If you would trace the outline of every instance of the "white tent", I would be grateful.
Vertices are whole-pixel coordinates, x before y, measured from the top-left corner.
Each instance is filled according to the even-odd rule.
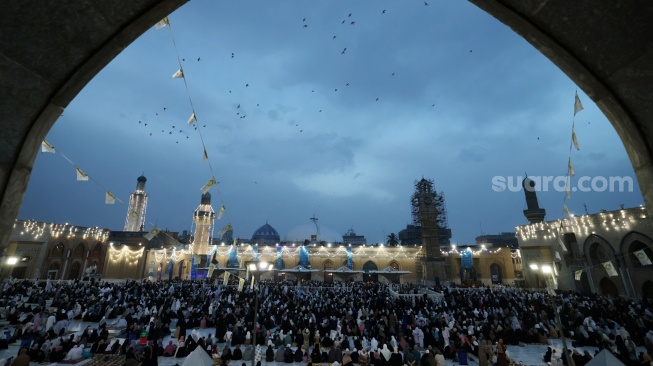
[[[591,359],[585,366],[625,366],[625,364],[618,359],[611,353],[605,349]]]
[[[187,356],[182,365],[183,366],[213,366],[214,364],[213,360],[201,347],[197,347],[196,349]]]

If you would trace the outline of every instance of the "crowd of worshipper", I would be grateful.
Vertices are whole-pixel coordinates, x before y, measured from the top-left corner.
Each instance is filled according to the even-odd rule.
[[[456,361],[468,354],[478,358],[480,365],[494,364],[506,365],[519,361],[510,358],[509,347],[531,344],[549,344],[549,338],[558,338],[562,331],[572,345],[569,355],[548,354],[549,362],[567,364],[567,357],[573,357],[576,365],[583,366],[592,355],[577,351],[576,347],[590,346],[608,350],[628,365],[640,364],[653,354],[653,307],[650,301],[561,292],[556,295],[502,287],[466,289],[440,287],[431,289],[440,293],[442,297],[419,294],[420,287],[411,284],[396,285],[391,293],[388,285],[375,282],[326,283],[311,281],[264,281],[251,287],[249,283],[239,288],[237,279],[224,286],[221,281],[127,281],[123,283],[68,281],[8,281],[3,284],[0,305],[10,326],[5,329],[0,348],[19,341],[32,361],[43,362],[78,359],[99,354],[125,354],[128,364],[156,364],[157,357],[185,357],[199,347],[224,363],[256,360],[283,362],[326,363],[349,366],[356,364],[363,366],[441,366],[448,359]],[[68,331],[72,321],[93,323],[77,335]],[[254,332],[254,297],[256,291],[259,298],[256,327]],[[556,324],[555,309],[560,310],[561,328]],[[208,336],[201,336],[197,329],[210,329]],[[636,346],[646,346],[646,352],[636,353]],[[165,336],[171,336],[168,344],[162,343]]]

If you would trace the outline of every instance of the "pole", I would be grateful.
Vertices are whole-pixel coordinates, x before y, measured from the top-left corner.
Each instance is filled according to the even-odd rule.
[[[255,366],[256,362],[256,339],[257,337],[256,330],[258,307],[258,290],[255,285],[253,289],[255,292],[254,319],[253,324],[252,341],[253,353],[252,357],[251,366]],[[257,269],[253,274],[253,278],[252,280],[258,283],[260,278],[260,274]],[[257,287],[260,289],[260,286]]]

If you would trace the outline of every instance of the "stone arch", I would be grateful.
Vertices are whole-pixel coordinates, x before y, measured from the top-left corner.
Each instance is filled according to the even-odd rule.
[[[497,263],[492,263],[489,267],[490,278],[492,283],[495,284],[499,284],[503,283],[503,270],[502,266]]]
[[[55,2],[39,2],[37,10],[25,13],[21,1],[7,1],[2,3],[6,14],[21,14],[25,16],[3,18],[2,32],[12,32],[12,40],[0,50],[7,62],[2,78],[8,107],[4,109],[7,129],[8,134],[6,152],[0,158],[0,176],[5,177],[0,183],[0,245],[7,242],[32,170],[39,145],[63,110],[77,94],[96,74],[133,41],[158,21],[189,0],[159,0],[112,3],[85,0],[63,8]],[[509,0],[468,0],[516,32],[548,58],[593,99],[612,124],[623,142],[636,174],[649,214],[653,213],[653,187],[650,183],[653,176],[653,131],[648,117],[653,86],[649,83],[636,82],[641,75],[648,75],[652,57],[649,48],[653,10],[640,2],[597,1],[592,12],[587,12],[585,3]],[[85,21],[79,28],[64,25]],[[26,108],[19,100],[30,100],[30,107]]]
[[[401,270],[401,268],[400,264],[396,260],[392,260],[388,265],[390,267],[394,269],[395,270]]]
[[[50,257],[54,258],[63,257],[65,256],[67,247],[66,246],[63,242],[59,241],[53,245],[50,251]]]
[[[72,257],[77,258],[81,258],[85,257],[86,253],[86,246],[82,243],[78,243],[74,248],[72,253]]]
[[[327,259],[322,263],[322,267],[324,271],[331,270],[335,269],[333,261],[329,259]],[[333,276],[334,278],[334,273],[330,273],[324,272],[324,282],[330,283],[334,281]]]
[[[94,258],[98,258],[102,256],[103,248],[102,244],[101,242],[97,242],[93,247],[89,256]]]
[[[615,297],[619,297],[619,290],[616,284],[608,277],[604,277],[600,280],[599,285],[601,290],[601,294],[605,296],[609,295]]]
[[[78,261],[74,261],[71,265],[69,270],[68,273],[67,279],[79,279],[81,276],[81,263]]]
[[[604,262],[611,260],[614,262],[615,267],[618,267],[618,261],[614,261],[616,258],[615,251],[608,241],[598,235],[592,234],[584,241],[583,249],[590,265],[593,267],[600,266]]]
[[[378,267],[374,261],[370,260],[364,264],[362,269],[364,272],[363,277],[363,281],[366,282],[378,282],[378,274],[370,274],[367,272],[378,270]]]
[[[637,232],[632,232],[624,236],[621,245],[621,253],[624,259],[625,264],[627,265],[629,269],[644,269],[651,270],[653,269],[653,265],[642,265],[639,259],[636,257],[635,252],[643,250],[649,259],[653,261],[653,240],[644,234]]]

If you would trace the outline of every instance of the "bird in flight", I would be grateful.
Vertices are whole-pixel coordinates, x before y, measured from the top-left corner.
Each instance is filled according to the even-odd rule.
[[[303,18],[303,22],[307,21],[306,20],[306,18]]]
[[[355,21],[353,21],[349,24],[354,25],[355,25]]]
[[[376,100],[377,101],[380,99],[377,97]]]
[[[336,35],[335,36],[334,34],[333,39],[336,39]]]
[[[241,105],[239,103],[237,106],[237,109],[239,109]]]
[[[231,58],[234,58],[234,54],[232,51],[231,56]]]
[[[198,57],[197,61],[199,62],[200,61],[200,57]]]
[[[385,14],[386,12],[385,8],[382,12],[382,14]]]
[[[164,112],[167,108],[165,107],[163,107]]]
[[[352,13],[350,13],[349,12],[348,17],[351,17],[352,15]]]
[[[308,26],[309,25],[305,24],[304,23],[303,28],[307,28]]]
[[[347,49],[346,47],[344,48],[343,49],[341,53],[341,54],[345,54],[345,53]]]
[[[424,4],[424,6],[428,6],[429,5],[428,2],[425,1]]]

